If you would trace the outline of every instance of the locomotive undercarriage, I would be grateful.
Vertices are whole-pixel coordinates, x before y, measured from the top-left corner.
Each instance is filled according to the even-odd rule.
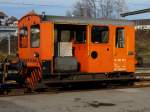
[[[112,84],[133,84],[136,79],[134,73],[121,72],[107,73],[89,73],[73,72],[55,73],[51,74],[48,70],[47,72],[37,67],[27,67],[25,63],[23,61],[19,61],[14,63],[4,60],[6,61],[1,62],[0,67],[0,90],[14,89],[19,88],[26,88],[30,90],[34,90],[43,88],[47,88],[51,86],[52,85],[58,85],[60,86],[66,84],[82,83],[87,82],[96,82],[106,84],[106,85],[111,83]]]

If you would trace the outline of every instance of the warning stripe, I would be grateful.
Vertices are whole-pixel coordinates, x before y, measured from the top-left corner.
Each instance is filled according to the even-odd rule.
[[[32,74],[33,74],[34,78],[34,84],[38,82],[37,78],[37,74],[35,73],[35,69]]]
[[[27,77],[27,82],[26,83],[28,88],[33,89],[35,88],[38,83],[41,79],[42,77],[41,73],[40,68],[35,68],[34,70],[30,71],[30,76]]]
[[[37,69],[35,70],[35,74],[37,74],[37,80],[39,81],[41,78],[39,73]]]
[[[33,82],[32,88],[35,88],[36,84],[37,84],[36,79],[36,74],[34,73],[34,69],[31,74],[31,75]]]
[[[38,73],[41,81],[42,76],[42,72],[39,68],[38,71]]]
[[[30,76],[31,84],[31,88],[33,88],[34,81],[33,76],[33,75]]]
[[[37,85],[39,81],[38,74],[36,72],[36,68],[33,72],[34,78],[35,76],[35,82],[34,80],[35,87]]]
[[[42,78],[42,64],[40,60],[38,58],[37,61],[37,66],[39,67],[31,69],[32,68],[29,68],[22,71],[27,73],[22,74],[24,75],[25,78],[26,76],[26,81],[25,82],[27,87],[31,89],[34,89],[39,82]]]
[[[34,73],[34,69],[32,72],[32,77],[33,75],[32,79],[33,77],[33,81],[35,84],[36,76]]]

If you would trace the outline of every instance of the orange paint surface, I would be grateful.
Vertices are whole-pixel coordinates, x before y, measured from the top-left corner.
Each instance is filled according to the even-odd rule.
[[[116,32],[116,28],[118,28],[121,26],[117,26],[109,25],[109,42],[107,43],[100,44],[92,43],[91,40],[91,29],[93,25],[87,25],[86,43],[83,44],[79,44],[73,43],[74,51],[74,55],[77,59],[80,64],[80,72],[97,73],[104,73],[120,71],[133,72],[135,71],[135,35],[134,26],[122,26],[120,27],[125,29],[125,47],[123,48],[116,48],[115,43]],[[20,48],[20,44],[18,44],[19,48],[19,55],[21,59],[26,60],[28,66],[38,66],[36,59],[34,56],[35,53],[38,53],[41,61],[44,60],[49,60],[53,61],[54,51],[55,50],[54,45],[54,25],[55,23],[48,21],[42,21],[39,16],[38,16],[34,14],[30,14],[25,16],[19,21],[18,29],[19,27],[19,29],[25,26],[28,28],[28,39],[23,41],[23,42],[28,41],[28,45],[27,48]],[[40,47],[38,48],[30,48],[30,29],[31,25],[40,25]],[[91,58],[91,52],[96,51],[98,55],[96,59]],[[18,43],[19,43],[21,39],[18,39]]]

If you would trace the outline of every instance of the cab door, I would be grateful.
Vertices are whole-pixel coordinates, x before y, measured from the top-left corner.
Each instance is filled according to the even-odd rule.
[[[115,39],[114,43],[115,41],[114,46],[114,71],[126,71],[126,64],[127,58],[126,60],[127,54],[127,43],[126,28],[124,27],[116,27],[115,30],[115,38],[113,39]]]
[[[52,60],[54,55],[54,24],[50,22],[45,22],[44,20],[41,24],[41,48],[40,46],[41,50],[41,59],[44,60]]]
[[[112,35],[111,26],[91,26],[91,27],[90,31],[91,29],[90,47],[89,64],[89,71],[95,73],[100,73],[111,72],[112,70],[112,43],[111,45],[112,41]]]
[[[42,22],[41,23],[41,42],[40,46],[41,50],[40,48],[41,53],[39,54],[41,54],[42,66],[42,76],[43,80],[49,79],[51,74],[53,74],[53,59],[54,51],[53,53],[54,49],[54,24],[50,22],[44,21]]]

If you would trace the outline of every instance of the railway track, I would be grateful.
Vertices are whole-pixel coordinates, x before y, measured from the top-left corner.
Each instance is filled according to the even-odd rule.
[[[148,67],[139,67],[141,68],[137,68],[135,74],[136,72],[136,78],[140,80],[141,81],[150,81],[150,68]]]
[[[88,91],[103,90],[119,89],[135,88],[137,88],[150,87],[150,81],[138,81],[140,82],[135,82],[134,85],[118,85],[118,84],[116,85],[112,84],[114,85],[109,84],[111,85],[98,85],[88,86],[84,86],[80,87],[76,85],[73,86],[69,85],[64,87],[50,88],[43,91],[44,90],[40,91],[33,91],[35,92],[31,91],[29,93],[29,91],[27,92],[25,88],[16,89],[12,89],[8,91],[6,91],[2,94],[0,94],[0,97],[5,97],[16,96],[31,95],[46,94],[54,94],[68,92],[79,92]]]
[[[0,90],[0,97],[15,96],[25,95],[29,95],[46,94],[51,94],[63,92],[67,92],[82,91],[98,90],[115,89],[132,88],[139,88],[146,87],[150,87],[150,68],[137,68],[136,70],[136,74],[137,82],[134,83],[134,85],[120,85],[116,84],[118,85],[113,84],[105,85],[101,85],[97,84],[92,86],[84,86],[80,87],[80,85],[72,86],[74,85],[67,85],[64,87],[53,87],[45,90],[31,91],[27,91],[26,88],[22,88],[17,86],[19,88],[15,89],[17,88],[9,88],[1,92]],[[84,85],[89,85],[87,84],[86,84]],[[15,83],[14,84],[15,86]]]

